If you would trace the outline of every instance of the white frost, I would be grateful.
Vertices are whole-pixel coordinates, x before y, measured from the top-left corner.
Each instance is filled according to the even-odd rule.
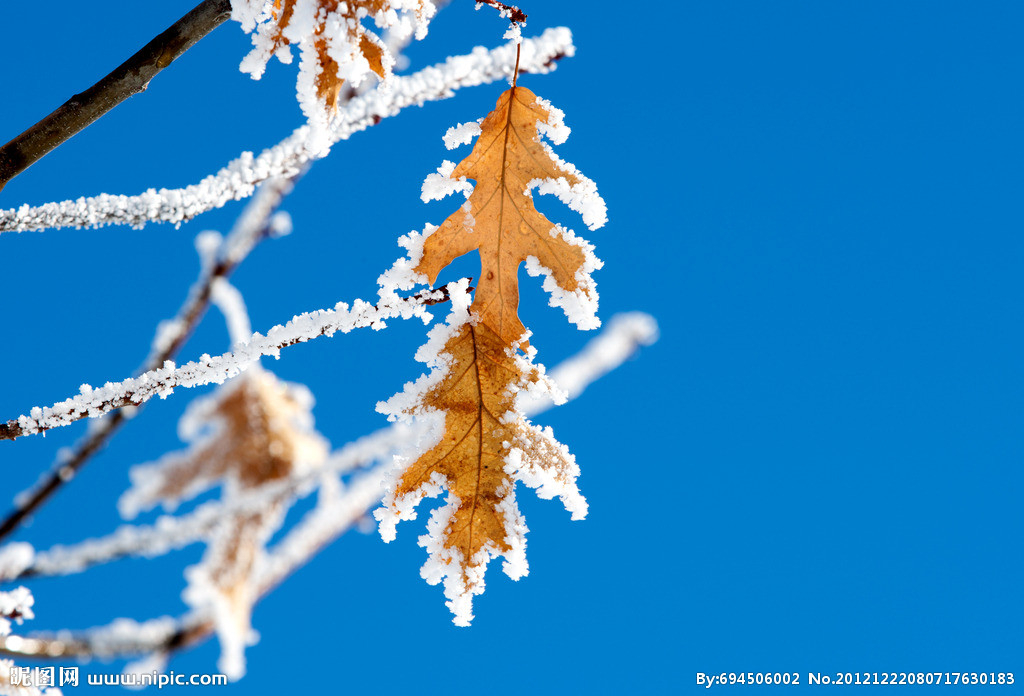
[[[585,240],[574,235],[572,231],[557,225],[549,233],[554,237],[560,237],[569,244],[578,247],[584,255],[584,263],[574,276],[578,287],[571,291],[563,289],[556,281],[550,269],[544,267],[536,257],[531,256],[526,259],[525,268],[530,276],[545,275],[542,288],[551,295],[550,306],[562,308],[569,321],[583,330],[590,330],[600,327],[600,321],[597,316],[599,296],[591,274],[604,265],[593,253],[594,247]]]
[[[9,630],[11,620],[19,624],[24,620],[30,620],[35,618],[31,608],[35,602],[31,593],[26,587],[21,586],[9,591],[0,591],[0,621],[4,622],[0,627],[0,633],[6,634]],[[4,626],[7,630],[2,630]]]
[[[419,317],[429,321],[430,317],[423,306],[421,297],[403,299],[396,296],[389,300],[381,300],[376,306],[357,299],[352,306],[340,301],[333,309],[316,311],[298,315],[284,325],[275,326],[265,336],[257,333],[228,353],[213,357],[205,354],[197,360],[179,367],[167,360],[164,366],[116,383],[107,383],[98,389],[83,384],[78,395],[48,407],[34,407],[29,414],[20,416],[16,421],[24,435],[70,424],[84,417],[94,418],[128,404],[138,404],[157,396],[165,398],[179,387],[193,387],[213,383],[220,384],[256,364],[262,356],[279,357],[281,348],[340,332],[347,333],[358,328],[384,329],[386,319]]]
[[[421,192],[421,198],[425,203],[434,200],[440,200],[456,192],[462,192],[468,199],[472,192],[474,187],[464,176],[452,180],[451,175],[456,167],[455,163],[445,159],[436,172],[428,175],[423,182]]]
[[[449,128],[443,137],[443,141],[447,149],[451,150],[471,142],[473,138],[481,135],[481,125],[482,119],[468,122]]]
[[[412,231],[398,239],[398,244],[407,250],[407,255],[398,259],[391,268],[384,272],[377,280],[380,287],[379,295],[382,301],[391,302],[397,300],[399,291],[407,291],[419,284],[426,284],[428,279],[424,275],[413,270],[421,261],[423,254],[423,243],[438,227],[427,223],[422,233]]]
[[[32,607],[35,602],[30,591],[24,587],[19,587],[13,590],[0,593],[0,638],[4,638],[4,647],[16,651],[24,641],[21,637],[9,636],[13,622],[17,623],[34,618]],[[42,689],[31,683],[31,676],[25,679],[28,668],[18,668],[12,660],[0,659],[0,693],[4,696],[61,696],[61,690],[52,686]]]
[[[221,311],[225,319],[232,345],[243,343],[251,337],[252,331],[249,315],[241,292],[231,284],[223,277],[216,277],[211,285],[211,300]]]
[[[0,580],[17,577],[34,562],[35,550],[31,544],[24,542],[12,542],[0,548]]]
[[[654,344],[658,339],[658,328],[656,320],[651,315],[641,312],[615,314],[607,323],[603,331],[588,342],[581,351],[549,371],[548,376],[567,396],[568,400],[577,399],[590,384],[621,365],[636,353],[639,347]],[[550,407],[550,400],[544,394],[534,394],[518,405],[526,415],[533,415]]]

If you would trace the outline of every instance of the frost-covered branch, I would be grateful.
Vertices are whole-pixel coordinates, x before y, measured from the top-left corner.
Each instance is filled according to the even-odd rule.
[[[147,44],[130,58],[93,86],[81,93],[75,95],[52,113],[0,148],[0,190],[13,178],[126,99],[145,90],[154,77],[197,42],[225,21],[231,14],[231,0],[205,0]]]
[[[634,355],[639,347],[654,344],[659,336],[657,321],[652,316],[643,312],[629,312],[613,315],[603,331],[588,342],[581,351],[548,371],[548,375],[567,396],[569,400],[579,397],[590,384],[618,367]],[[545,411],[554,404],[545,396],[532,398],[521,404],[524,413],[529,416]]]
[[[137,372],[142,373],[157,369],[178,353],[202,318],[211,300],[211,295],[217,282],[230,276],[238,266],[261,240],[286,231],[285,222],[277,216],[277,210],[299,175],[289,179],[278,178],[267,181],[243,211],[229,234],[212,254],[175,318],[160,325],[151,353]],[[91,457],[104,447],[121,426],[135,413],[133,409],[121,409],[96,423],[70,453],[63,455],[33,489],[19,496],[15,508],[0,523],[0,541],[14,532],[26,518],[34,512],[63,485],[70,481]]]
[[[70,546],[59,545],[45,551],[35,552],[27,550],[30,555],[20,571],[6,575],[0,570],[0,579],[7,581],[37,576],[67,575],[82,572],[93,566],[129,557],[156,557],[199,541],[221,521],[266,508],[276,502],[307,495],[316,487],[322,485],[325,475],[336,476],[378,462],[387,463],[416,433],[406,428],[391,427],[380,430],[345,446],[331,455],[322,467],[284,480],[266,484],[258,489],[236,497],[229,503],[214,501],[205,503],[184,516],[162,515],[151,525],[124,525],[108,536],[84,541]]]
[[[11,630],[12,622],[20,624],[24,619],[32,619],[34,615],[32,609],[34,599],[26,587],[19,587],[9,592],[0,592],[0,636],[8,636]],[[27,685],[22,682],[20,669],[10,660],[0,660],[0,694],[7,696],[42,696],[43,692],[34,685]],[[59,696],[59,692],[55,690],[47,690],[47,694]]]
[[[373,305],[357,299],[352,306],[340,301],[334,309],[314,311],[295,316],[284,325],[275,326],[264,336],[258,333],[253,334],[249,341],[224,354],[214,357],[204,354],[199,360],[177,367],[169,360],[163,366],[117,383],[108,383],[98,388],[82,385],[79,395],[47,407],[34,407],[30,413],[0,424],[0,440],[10,440],[64,426],[84,418],[95,418],[125,407],[138,406],[156,396],[164,398],[180,387],[195,387],[213,383],[219,384],[244,371],[264,356],[279,356],[281,349],[339,332],[347,333],[357,328],[384,328],[387,319],[419,317],[429,322],[430,317],[423,309],[427,305],[448,300],[448,286],[442,286],[435,290],[426,290],[409,297],[394,297]],[[459,283],[465,291],[465,280]]]
[[[478,8],[483,5],[487,5],[499,10],[502,16],[508,18],[513,24],[524,24],[527,18],[527,14],[521,10],[518,6],[508,4],[494,0],[475,0]]]
[[[249,197],[258,183],[275,176],[292,176],[315,156],[305,145],[308,137],[307,126],[302,126],[280,143],[255,156],[247,152],[216,173],[193,185],[180,189],[150,189],[136,196],[103,195],[0,211],[0,232],[29,231],[66,227],[95,227],[111,224],[125,224],[140,228],[150,222],[180,223],[231,201]],[[457,89],[493,82],[510,76],[516,63],[516,45],[509,44],[490,50],[478,47],[470,54],[448,58],[445,62],[406,76],[393,77],[388,90],[376,90],[354,97],[339,110],[330,123],[330,141],[335,143],[398,113],[404,108],[451,97]],[[538,37],[521,42],[520,72],[543,73],[553,69],[556,60],[574,54],[571,32],[565,28],[551,28]]]
[[[380,500],[391,456],[422,436],[425,424],[396,423],[350,443],[332,455],[321,469],[292,479],[287,485],[304,495],[316,481],[320,482],[318,504],[273,547],[257,578],[261,597],[267,594],[365,515]],[[150,654],[165,655],[194,646],[214,633],[214,618],[207,613],[195,611],[177,619],[165,617],[140,623],[125,618],[87,631],[0,638],[0,653],[38,658],[119,658]],[[591,383],[630,358],[640,346],[652,343],[657,337],[657,326],[651,316],[639,312],[613,316],[605,329],[579,352],[550,371],[549,375],[574,399]],[[206,524],[204,505],[176,524],[159,521],[151,528],[138,528],[134,533],[139,545],[131,549],[127,532],[65,548],[57,548],[37,554],[36,560],[22,563],[28,574],[56,574],[77,572],[90,565],[130,555],[153,555],[168,550],[177,533],[191,525]],[[377,465],[341,486],[336,475],[377,461]],[[535,401],[525,407],[530,416],[551,408],[551,401]],[[237,504],[256,505],[258,496]],[[219,514],[230,514],[239,510],[222,508]],[[164,533],[158,528],[167,523]]]

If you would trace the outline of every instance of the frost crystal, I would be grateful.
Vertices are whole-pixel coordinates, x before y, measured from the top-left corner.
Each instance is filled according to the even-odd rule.
[[[447,149],[451,150],[463,145],[470,143],[473,139],[481,134],[480,124],[483,119],[478,119],[449,128],[444,137],[443,141]]]
[[[16,577],[33,563],[35,552],[33,546],[24,542],[12,542],[0,548],[0,580]]]
[[[33,682],[31,676],[26,680],[22,678],[28,668],[19,668],[10,660],[0,658],[0,696],[61,696],[61,691],[53,686],[41,689]],[[13,590],[0,593],[0,637],[8,636],[11,631],[12,622],[19,624],[23,621],[34,618],[32,607],[35,602],[30,591],[24,587],[19,587]]]
[[[434,200],[440,200],[456,192],[461,192],[468,198],[472,194],[473,185],[469,183],[465,177],[460,177],[452,180],[451,175],[457,166],[452,162],[445,159],[435,173],[429,174],[423,182],[421,194],[421,198],[425,203]]]

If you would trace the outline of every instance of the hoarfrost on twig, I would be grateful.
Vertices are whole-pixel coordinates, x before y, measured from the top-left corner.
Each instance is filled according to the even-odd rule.
[[[113,224],[124,224],[140,228],[151,222],[181,223],[207,211],[250,196],[258,183],[275,176],[288,177],[298,173],[307,162],[325,153],[313,153],[306,146],[308,127],[302,126],[280,143],[255,156],[248,151],[216,173],[195,184],[179,189],[150,189],[136,196],[102,194],[97,196],[0,211],[0,233],[12,231],[38,231],[51,228],[74,227],[96,227]],[[336,143],[410,106],[451,97],[457,89],[494,82],[508,76],[514,68],[516,57],[515,45],[506,45],[489,50],[479,46],[470,54],[452,57],[442,63],[409,75],[392,77],[389,90],[374,90],[355,97],[342,107],[330,122],[330,143]],[[571,32],[565,28],[551,28],[538,37],[522,41],[521,71],[541,73],[552,71],[557,58],[574,55]]]

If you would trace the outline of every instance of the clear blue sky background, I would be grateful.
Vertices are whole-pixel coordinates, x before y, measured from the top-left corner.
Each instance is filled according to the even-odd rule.
[[[325,688],[332,693],[677,693],[694,689],[696,671],[813,671],[1015,671],[1022,680],[1020,501],[1024,381],[1021,207],[1024,106],[1020,3],[674,3],[631,13],[629,3],[528,3],[528,36],[558,24],[572,27],[579,53],[550,76],[526,76],[522,83],[563,109],[574,134],[558,152],[597,182],[609,206],[611,224],[589,235],[607,266],[598,275],[604,318],[623,310],[648,310],[661,322],[662,339],[572,404],[541,417],[577,455],[591,514],[573,523],[558,504],[519,494],[529,525],[530,576],[513,584],[493,566],[471,630],[452,627],[440,591],[419,579],[421,521],[404,525],[390,547],[373,534],[346,535],[257,608],[254,620],[263,640],[249,651],[250,675],[225,694]],[[227,229],[242,205],[233,204],[184,226],[4,235],[0,241],[0,288],[5,299],[0,416],[7,418],[131,372],[146,352],[156,321],[174,314],[197,270],[191,239],[202,229]],[[258,249],[235,276],[260,331],[303,311],[374,294],[375,277],[398,256],[397,236],[448,215],[452,201],[422,205],[419,184],[447,156],[440,139],[448,126],[487,114],[503,87],[494,84],[403,114],[341,144],[305,178],[287,204],[296,232]],[[249,43],[235,23],[216,31],[137,96],[11,183],[0,195],[0,206],[191,184],[239,154],[272,145],[302,121],[293,95],[295,68],[274,62],[260,83],[235,70]],[[9,4],[0,56],[0,141],[13,136],[100,77],[191,7],[194,0],[156,2]],[[409,325],[292,348],[271,369],[314,390],[318,425],[336,446],[383,424],[373,405],[422,372],[412,358],[423,328]],[[181,392],[149,407],[21,535],[42,547],[103,533],[119,522],[112,505],[127,483],[127,468],[178,447],[174,423],[194,393]],[[122,615],[140,618],[181,611],[182,570],[202,553],[195,547],[156,561],[134,561],[34,585],[39,628],[84,627]],[[414,68],[501,38],[502,22],[457,0],[409,52]],[[83,428],[0,444],[6,498],[26,487]],[[548,365],[573,352],[584,341],[528,280],[521,310]],[[224,323],[212,312],[182,357],[226,349]],[[218,649],[212,641],[171,663],[176,672],[213,672]],[[553,218],[584,231],[576,213],[547,203]]]

